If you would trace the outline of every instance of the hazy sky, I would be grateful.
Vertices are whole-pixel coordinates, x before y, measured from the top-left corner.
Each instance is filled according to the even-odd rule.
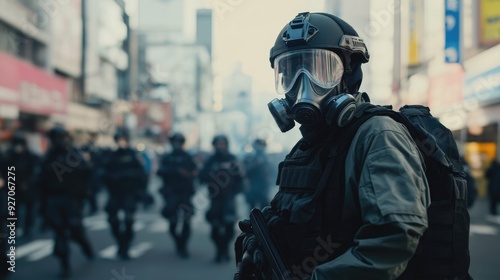
[[[224,77],[232,71],[236,63],[241,62],[243,72],[253,77],[252,98],[252,113],[259,116],[259,124],[255,124],[253,137],[257,136],[266,138],[268,142],[268,151],[279,151],[284,147],[291,147],[300,137],[299,129],[295,129],[285,134],[281,133],[268,111],[267,103],[275,98],[281,97],[274,90],[274,74],[269,62],[269,52],[282,28],[300,12],[309,11],[323,11],[323,0],[211,0],[205,2],[217,3],[236,3],[227,10],[219,9],[213,6],[214,42],[213,57],[215,77],[214,82],[214,88],[216,92],[221,89]]]
[[[189,40],[194,40],[196,23],[195,18],[197,8],[213,8],[213,57],[215,80],[215,91],[220,90],[220,84],[224,77],[228,75],[236,63],[241,62],[244,72],[254,77],[254,91],[274,91],[274,80],[273,73],[268,60],[269,52],[280,30],[301,11],[323,11],[324,0],[201,0],[184,0],[184,14],[181,23],[185,25],[184,32]],[[128,11],[137,16],[138,0],[127,0]],[[135,27],[140,22],[151,21],[151,18],[139,18],[135,15],[130,23]],[[156,19],[162,18],[154,11],[144,10],[147,15]],[[166,3],[170,0],[159,0]],[[166,18],[173,15],[165,14]],[[168,22],[173,21],[168,18]]]
[[[213,10],[213,57],[214,85],[215,96],[221,94],[224,80],[233,70],[237,64],[241,64],[243,72],[253,78],[252,93],[252,112],[256,118],[254,125],[252,137],[259,136],[270,140],[268,148],[277,151],[283,146],[291,146],[299,137],[298,129],[282,135],[269,112],[266,104],[275,98],[280,97],[274,90],[274,74],[269,62],[269,52],[282,28],[292,20],[298,13],[306,11],[323,11],[324,0],[184,0],[184,15],[178,15],[169,11],[164,12],[156,10],[154,5],[146,5],[150,0],[140,0],[142,15],[139,25],[143,27],[147,23],[154,24],[155,20],[160,24],[174,21],[175,27],[181,21],[187,41],[194,40],[196,8],[209,8]],[[153,0],[157,2],[175,5],[174,0]],[[137,4],[136,0],[127,0],[132,6],[129,10],[134,11],[133,4]]]
[[[254,92],[269,91],[274,92],[274,75],[269,63],[269,52],[282,28],[300,12],[307,11],[319,11],[323,9],[323,0],[271,0],[209,0],[204,3],[213,9],[214,37],[214,71],[218,82],[220,76],[224,76],[231,71],[235,62],[241,62],[245,73],[251,75],[254,80]],[[219,85],[215,84],[217,90]]]

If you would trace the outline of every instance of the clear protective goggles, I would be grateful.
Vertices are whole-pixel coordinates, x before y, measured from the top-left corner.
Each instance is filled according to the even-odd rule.
[[[314,84],[322,89],[324,94],[339,84],[342,78],[344,70],[342,60],[335,52],[323,49],[306,49],[304,50],[298,50],[284,53],[276,57],[274,61],[275,79],[275,83],[276,91],[281,94],[285,94],[291,90],[300,74],[304,73]]]

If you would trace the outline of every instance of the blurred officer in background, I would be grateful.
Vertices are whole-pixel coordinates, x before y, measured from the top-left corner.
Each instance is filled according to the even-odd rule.
[[[269,200],[268,196],[270,184],[271,168],[268,157],[265,151],[266,149],[266,143],[264,139],[256,139],[253,144],[253,152],[247,155],[244,160],[244,165],[246,177],[248,180],[248,190],[246,190],[246,198],[251,210],[255,207],[263,208],[269,204]]]
[[[16,182],[16,208],[18,215],[18,220],[22,226],[24,236],[30,236],[31,234],[34,221],[34,209],[38,192],[36,185],[39,173],[39,160],[37,156],[28,149],[26,141],[23,135],[16,133],[11,140],[8,148],[4,157],[4,164],[6,165],[1,166],[4,177],[7,177],[8,166],[15,166]]]
[[[70,238],[77,242],[81,247],[85,255],[89,260],[93,259],[94,254],[82,223],[82,204],[87,192],[88,181],[92,170],[89,157],[82,156],[73,145],[69,134],[63,127],[55,127],[49,131],[48,136],[51,144],[50,148],[41,164],[40,187],[41,199],[46,202],[46,215],[47,221],[55,233],[54,240],[54,255],[58,257],[61,263],[61,277],[67,277],[70,273],[70,265],[69,260],[70,246],[69,242]]]
[[[485,176],[488,180],[488,186],[489,208],[489,214],[493,216],[497,216],[497,204],[500,203],[500,160],[494,159],[491,163],[486,172]]]
[[[86,198],[87,203],[88,201],[89,210],[88,214],[92,215],[96,213],[99,209],[97,199],[97,195],[102,188],[103,165],[103,158],[102,151],[97,145],[97,140],[98,134],[94,132],[90,132],[88,142],[81,147],[81,151],[86,154],[87,154],[91,161],[93,169],[92,174],[88,182],[88,192]]]
[[[468,163],[463,156],[462,158],[461,156],[461,162],[463,166],[465,175],[466,175],[467,189],[467,207],[470,208],[473,206],[475,201],[477,197],[477,190],[475,180],[471,172],[471,169]]]
[[[106,206],[106,210],[108,214],[108,221],[110,224],[112,233],[118,245],[118,251],[117,253],[120,258],[126,260],[130,258],[128,252],[133,236],[133,231],[134,215],[137,209],[138,198],[143,196],[144,188],[143,182],[145,174],[144,169],[139,160],[138,154],[129,145],[129,135],[127,131],[120,130],[115,134],[114,139],[118,146],[116,150],[111,152],[108,156],[104,169],[103,181],[107,188],[108,192],[108,201]],[[124,219],[120,221],[119,214],[122,210],[124,214]]]
[[[208,159],[200,173],[200,183],[207,184],[211,200],[211,204],[209,209],[206,214],[206,218],[212,228],[211,233],[211,237],[216,246],[216,252],[215,263],[229,261],[229,244],[234,235],[234,227],[236,220],[236,213],[235,196],[241,191],[243,174],[242,169],[235,156],[230,153],[228,147],[228,138],[222,134],[214,137],[212,144],[216,153]]]
[[[187,241],[191,233],[190,221],[193,214],[193,207],[191,200],[194,193],[194,181],[198,172],[196,165],[192,157],[183,148],[185,141],[185,137],[180,133],[175,133],[169,138],[173,149],[171,153],[164,155],[161,159],[159,168],[157,173],[163,181],[163,185],[159,192],[165,200],[165,205],[162,211],[162,215],[169,221],[169,231],[175,242],[178,255],[183,258],[188,258],[187,245]],[[182,226],[179,233],[177,229],[179,224],[183,225]]]
[[[140,202],[142,205],[143,209],[147,210],[151,208],[154,204],[154,199],[152,195],[148,190],[149,186],[150,178],[152,176],[153,172],[154,159],[149,150],[146,148],[139,152],[139,158],[142,165],[144,169],[145,174],[143,182],[143,187],[144,191],[140,198]]]

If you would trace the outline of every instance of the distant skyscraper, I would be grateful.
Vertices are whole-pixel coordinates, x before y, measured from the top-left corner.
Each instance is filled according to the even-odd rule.
[[[211,58],[212,54],[212,9],[197,9],[196,32],[196,43],[206,47]]]
[[[138,14],[138,28],[142,34],[146,34],[146,39],[148,43],[165,43],[166,41],[179,43],[185,41],[188,24],[186,24],[186,3],[182,0],[171,0],[167,1],[161,0],[149,0],[147,1],[139,1]]]

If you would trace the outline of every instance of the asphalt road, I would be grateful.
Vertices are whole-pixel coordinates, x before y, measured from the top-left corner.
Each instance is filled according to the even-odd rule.
[[[158,208],[139,212],[135,226],[136,236],[131,251],[132,259],[128,261],[122,261],[115,257],[116,247],[110,233],[105,216],[102,212],[85,218],[84,223],[93,245],[97,258],[90,262],[85,259],[79,247],[72,243],[71,263],[73,268],[73,275],[71,279],[78,280],[98,279],[107,280],[137,280],[164,279],[173,280],[214,279],[232,279],[235,267],[233,262],[218,264],[213,262],[215,249],[209,237],[209,227],[203,217],[203,205],[193,221],[193,234],[189,245],[190,259],[182,259],[177,257],[174,251],[174,243],[167,234],[167,223],[159,214]],[[471,210],[471,234],[470,238],[471,264],[470,270],[474,279],[485,280],[500,280],[500,266],[498,262],[500,255],[500,218],[493,219],[487,217],[487,200],[479,199]],[[31,238],[18,237],[18,245],[16,249],[16,272],[12,274],[9,280],[48,280],[57,279],[58,265],[56,258],[51,255],[53,242],[49,231],[45,233],[37,233]],[[240,196],[240,217],[248,210]]]
[[[471,256],[471,262],[470,273],[475,280],[496,280],[500,279],[500,267],[499,263],[500,253],[500,216],[492,217],[488,216],[488,203],[486,198],[480,198],[470,210],[471,221],[470,236],[470,241],[469,245]]]
[[[188,246],[190,255],[188,259],[179,258],[176,254],[173,240],[167,233],[168,222],[159,215],[159,205],[147,211],[143,210],[138,212],[134,226],[135,238],[130,250],[131,260],[123,261],[116,257],[116,246],[106,219],[106,215],[102,212],[85,218],[84,223],[96,255],[95,261],[87,261],[77,244],[71,244],[71,263],[73,272],[71,279],[76,280],[100,280],[147,280],[166,279],[171,280],[214,279],[232,279],[235,269],[234,260],[223,264],[214,262],[215,248],[209,236],[209,226],[204,219],[204,204],[193,220],[192,235]],[[33,279],[40,280],[47,280],[58,279],[59,263],[52,253],[53,240],[50,232],[35,234],[33,238],[18,237],[20,245],[16,247],[16,272],[11,274],[9,280]],[[203,197],[202,193],[197,197]]]

